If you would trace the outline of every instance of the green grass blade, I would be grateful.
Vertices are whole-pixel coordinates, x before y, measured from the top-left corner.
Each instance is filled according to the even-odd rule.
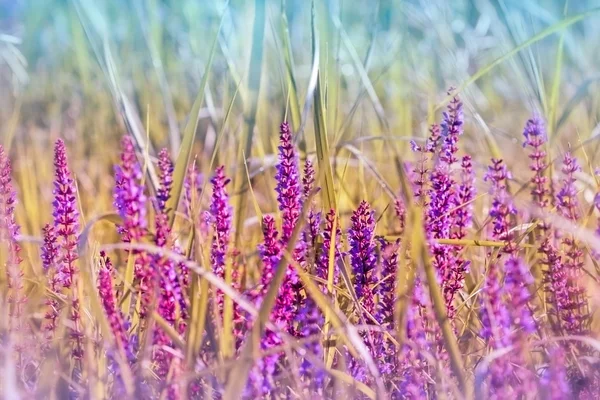
[[[314,94],[314,121],[317,159],[322,178],[322,196],[325,209],[336,209],[336,201],[334,189],[333,173],[330,161],[330,156],[327,131],[326,116],[326,109],[324,99],[324,91],[322,79],[322,74],[323,68],[320,67],[318,73],[316,87]],[[312,15],[312,37],[313,59],[315,64],[319,65],[319,41],[317,25],[317,19],[315,2],[313,0]]]

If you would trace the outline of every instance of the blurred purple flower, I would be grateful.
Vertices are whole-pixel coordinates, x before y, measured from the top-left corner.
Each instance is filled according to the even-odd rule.
[[[43,229],[43,243],[41,251],[42,264],[46,274],[50,291],[54,294],[58,294],[61,289],[61,281],[58,275],[56,268],[59,253],[59,249],[57,243],[56,231],[53,225],[47,223]],[[46,297],[45,303],[47,307],[45,315],[46,322],[44,325],[44,330],[46,333],[46,339],[49,343],[52,340],[57,324],[56,324],[60,309],[60,305],[58,300],[55,295]]]
[[[18,242],[18,237],[20,232],[20,228],[15,219],[16,193],[13,187],[11,175],[12,171],[10,161],[2,145],[0,145],[0,249],[7,251],[5,259],[6,263],[7,286],[9,290],[8,297],[9,307],[9,311],[13,328],[18,332],[21,328],[22,307],[26,299],[23,290],[23,272],[20,266],[22,259],[20,254],[21,248]]]
[[[569,301],[565,306],[565,311],[561,317],[565,333],[573,335],[581,335],[587,332],[589,311],[586,291],[581,281],[584,274],[584,255],[583,251],[573,236],[566,234],[561,241],[566,249],[566,256],[563,264],[567,276],[566,285]],[[575,173],[579,171],[580,167],[577,159],[568,151],[564,156],[562,169],[563,177],[563,184],[556,196],[557,209],[562,217],[576,223],[580,216],[577,194]]]
[[[510,232],[512,225],[511,218],[516,214],[516,210],[513,204],[507,189],[507,180],[511,177],[505,165],[502,160],[492,159],[492,165],[488,167],[488,170],[484,178],[485,181],[491,181],[491,186],[490,193],[493,197],[491,210],[489,212],[493,225],[493,230],[492,235],[495,239],[507,242],[506,246],[502,250],[509,254],[517,250],[514,240],[514,234]]]

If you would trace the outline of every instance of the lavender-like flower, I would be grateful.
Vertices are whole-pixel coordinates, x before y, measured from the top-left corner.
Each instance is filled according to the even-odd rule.
[[[158,313],[168,322],[174,327],[181,329],[176,323],[184,323],[184,320],[187,316],[187,306],[184,300],[184,294],[177,275],[176,265],[169,257],[157,255],[154,258],[154,266],[157,271],[160,284],[159,290]],[[180,249],[174,244],[170,227],[168,221],[168,216],[164,213],[156,215],[155,226],[155,244],[159,247],[179,253]]]
[[[54,223],[56,230],[60,254],[58,261],[58,273],[63,287],[71,291],[71,313],[70,318],[73,325],[71,332],[71,337],[73,341],[73,355],[75,359],[80,359],[83,354],[81,339],[83,335],[80,329],[80,316],[79,299],[77,293],[78,268],[76,262],[78,258],[77,246],[79,223],[78,225],[79,214],[76,202],[76,191],[75,184],[69,169],[65,145],[61,138],[55,144],[54,164],[55,170],[53,211]]]
[[[7,262],[6,269],[8,281],[8,287],[11,291],[9,298],[11,322],[15,330],[20,330],[21,325],[22,305],[25,301],[22,278],[23,272],[20,267],[22,260],[20,253],[21,249],[17,239],[18,239],[20,228],[15,219],[16,194],[12,185],[11,172],[11,165],[2,145],[0,145],[0,240],[2,247],[6,246],[7,253]]]
[[[550,400],[560,400],[572,398],[569,382],[567,377],[566,360],[565,354],[562,348],[556,347],[550,351],[548,358],[549,362],[548,368],[544,372],[540,380],[540,391],[542,395],[542,398]]]
[[[569,286],[567,272],[561,257],[557,249],[550,243],[550,238],[546,238],[539,249],[543,256],[541,261],[546,267],[544,283],[546,292],[548,296],[548,301],[551,306],[548,312],[552,319],[551,322],[556,332],[562,331],[562,320],[574,321],[575,317],[572,315],[574,308],[569,294],[568,287]]]
[[[142,172],[136,157],[133,139],[129,136],[124,136],[121,142],[122,149],[121,156],[121,164],[115,167],[115,179],[116,183],[114,193],[114,205],[124,222],[122,227],[123,240],[127,242],[133,242],[140,241],[147,233],[146,208],[146,196],[144,193],[144,187],[142,183]]]
[[[336,266],[336,261],[342,258],[343,256],[340,239],[342,234],[339,219],[337,219],[335,236],[333,230],[334,221],[336,218],[336,213],[334,209],[331,209],[326,215],[326,225],[322,234],[323,240],[323,245],[315,266],[315,275],[324,280],[328,280],[329,273],[330,251],[332,244],[332,239],[334,239],[334,243],[335,249],[333,254],[334,258],[333,262],[334,268],[333,284],[337,286],[339,279],[339,272]],[[324,293],[326,293],[326,286],[322,287]]]
[[[445,163],[450,166],[457,162],[456,154],[458,150],[457,144],[459,138],[463,133],[463,125],[464,121],[463,112],[463,105],[459,98],[456,96],[449,102],[448,109],[443,115],[443,121],[441,125],[443,141],[442,146],[442,152],[440,159]],[[448,95],[452,94],[453,89],[449,89]]]
[[[567,333],[576,335],[583,334],[587,331],[588,309],[586,290],[582,285],[580,281],[583,275],[584,256],[583,252],[574,237],[567,235],[561,240],[567,250],[564,265],[567,275],[567,290],[569,293],[569,311],[563,315],[564,329]],[[564,177],[562,186],[556,197],[557,208],[561,216],[572,221],[577,221],[580,216],[577,195],[577,190],[575,186],[575,173],[580,170],[577,160],[568,152],[564,155],[562,170]]]
[[[510,346],[514,346],[510,353],[495,360],[490,367],[490,397],[495,398],[501,398],[508,393],[515,398],[524,398],[535,390],[532,372],[526,368],[526,357],[528,353],[527,342],[536,329],[536,324],[529,308],[530,293],[528,288],[534,281],[527,267],[520,259],[513,255],[505,262],[505,269],[506,273],[504,286],[500,285],[499,275],[495,262],[491,264],[487,275],[484,296],[487,302],[482,309],[481,319],[483,326],[482,336],[487,339],[494,349],[499,350]]]
[[[377,263],[375,251],[374,234],[375,225],[374,212],[366,201],[362,201],[351,217],[351,227],[348,232],[348,237],[350,248],[350,255],[352,268],[355,278],[355,290],[357,297],[367,312],[374,313],[374,302],[373,295],[370,288],[373,278],[373,274]]]
[[[289,239],[296,224],[302,207],[301,202],[301,190],[297,150],[292,141],[292,135],[288,124],[285,121],[280,128],[280,139],[276,179],[277,183],[276,189],[279,208],[282,213],[282,229],[281,242],[285,245]]]
[[[324,318],[319,308],[311,297],[307,296],[306,300],[300,309],[297,316],[299,328],[299,336],[303,338],[313,338],[321,333],[321,328],[324,323]],[[325,379],[325,375],[324,371],[315,366],[306,356],[301,361],[299,369],[300,376],[306,387],[310,392],[322,396],[323,394],[323,384]],[[304,346],[306,351],[312,356],[317,359],[322,359],[323,355],[323,348],[318,340],[313,340]]]
[[[558,210],[563,217],[576,222],[579,218],[579,206],[577,198],[577,190],[575,186],[576,179],[574,175],[580,170],[579,162],[574,158],[570,152],[564,154],[562,170],[564,177],[562,186],[556,197]]]
[[[390,327],[393,323],[393,314],[395,303],[395,291],[396,273],[398,266],[398,255],[400,247],[400,239],[390,243],[383,239],[381,251],[383,256],[379,281],[374,292],[378,295],[378,301],[376,307],[375,318],[380,325],[386,327]]]
[[[399,223],[399,235],[402,235],[404,233],[406,222],[406,207],[404,202],[401,197],[396,197],[394,201],[394,208],[395,214],[398,219]]]
[[[198,202],[201,196],[204,182],[204,177],[198,170],[196,162],[194,161],[189,166],[184,181],[184,187],[182,199],[184,210],[188,216],[192,216],[193,208],[196,205],[192,203]]]
[[[144,187],[142,183],[142,172],[136,157],[133,139],[129,136],[124,136],[121,142],[121,164],[115,167],[115,175],[114,204],[123,221],[120,231],[124,242],[140,243],[147,232],[146,207],[147,198],[144,192]],[[150,258],[147,254],[137,251],[132,251],[137,288],[141,297],[141,307],[140,312],[142,319],[144,319],[152,302],[154,291],[154,274],[150,264]]]
[[[546,153],[543,149],[547,139],[544,123],[539,116],[535,115],[530,119],[527,122],[523,132],[524,140],[523,147],[527,146],[531,147],[532,151],[529,155],[531,161],[530,168],[534,174],[531,180],[533,187],[531,194],[535,203],[540,210],[544,210],[548,204],[549,189],[547,185],[548,180],[544,173],[547,167],[546,158]],[[541,223],[539,227],[542,233],[548,228],[545,223]]]
[[[223,165],[216,170],[215,176],[211,180],[213,187],[213,193],[211,199],[210,209],[213,222],[213,239],[211,251],[211,262],[214,272],[223,279],[224,277],[225,260],[230,239],[232,218],[232,208],[229,203],[229,197],[226,190],[226,186],[230,181],[225,175]]]
[[[394,320],[396,271],[398,266],[398,254],[400,246],[400,240],[391,243],[382,238],[381,251],[383,255],[382,259],[379,281],[375,288],[375,293],[378,297],[378,301],[376,305],[374,317],[383,329],[392,329]],[[397,350],[396,346],[381,333],[377,333],[373,340],[372,352],[381,373],[388,380],[392,380],[396,371],[398,366],[397,362],[398,358]]]
[[[158,161],[159,173],[160,186],[157,191],[156,199],[158,212],[165,212],[166,204],[170,197],[170,193],[173,182],[173,172],[174,168],[167,149],[163,148],[160,152]]]
[[[116,296],[114,290],[113,279],[114,269],[111,261],[104,251],[100,251],[100,268],[98,274],[98,290],[100,299],[115,341],[117,349],[127,362],[133,362],[134,356],[132,347],[127,333],[127,329],[124,318],[116,302]]]
[[[406,329],[406,341],[400,350],[399,359],[399,376],[403,378],[396,384],[397,389],[392,390],[392,398],[411,399],[418,400],[428,398],[428,389],[431,372],[431,368],[425,356],[426,352],[431,354],[434,349],[428,337],[428,326],[432,324],[431,316],[432,312],[431,305],[421,279],[417,276],[413,291],[413,297],[410,302],[407,312]]]
[[[61,282],[56,269],[59,253],[59,249],[57,243],[56,231],[53,225],[47,223],[43,229],[43,244],[41,250],[41,254],[42,264],[48,280],[49,289],[54,294],[46,298],[45,302],[47,309],[45,316],[46,323],[44,325],[44,330],[46,333],[46,339],[49,343],[52,339],[57,326],[56,324],[60,309],[60,305],[55,295],[59,293],[61,289]]]
[[[485,181],[491,181],[491,188],[490,192],[493,197],[492,207],[489,214],[493,221],[493,230],[492,235],[495,239],[507,242],[506,246],[502,249],[506,253],[512,253],[516,250],[516,246],[513,241],[515,235],[510,232],[511,224],[511,217],[516,214],[516,210],[509,196],[506,183],[510,176],[505,165],[502,160],[492,159],[492,165],[488,167],[488,171],[484,178]]]
[[[54,225],[57,230],[58,243],[61,251],[59,272],[63,281],[63,285],[67,288],[71,288],[77,272],[76,260],[78,259],[77,248],[77,235],[79,227],[78,221],[79,215],[76,203],[76,188],[68,166],[66,151],[64,142],[60,139],[56,142],[54,163],[55,169],[54,194],[53,209]]]
[[[475,196],[475,190],[474,183],[475,179],[472,166],[472,158],[468,154],[462,157],[461,166],[461,181],[457,191],[455,201],[457,209],[455,213],[455,221],[454,219],[455,229],[451,237],[458,239],[463,239],[467,236],[467,232],[472,224],[472,201]]]

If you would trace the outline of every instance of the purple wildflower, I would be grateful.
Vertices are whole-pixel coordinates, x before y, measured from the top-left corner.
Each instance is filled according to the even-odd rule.
[[[231,231],[232,209],[229,203],[229,197],[226,190],[226,186],[230,181],[225,175],[223,165],[216,170],[215,176],[211,180],[213,187],[213,192],[210,207],[211,214],[214,226],[213,232],[213,239],[211,253],[211,262],[214,272],[223,279],[224,277],[225,260],[227,253]]]
[[[502,250],[507,253],[516,252],[516,246],[513,241],[515,235],[510,232],[511,224],[511,218],[516,212],[507,190],[507,180],[511,177],[506,167],[502,160],[492,159],[492,165],[488,167],[488,171],[483,180],[491,181],[491,188],[490,192],[493,197],[492,207],[489,214],[493,221],[493,230],[492,235],[495,239],[507,242],[506,246]]]
[[[455,215],[455,229],[452,235],[453,238],[459,239],[463,239],[467,236],[467,232],[472,224],[472,201],[475,196],[475,191],[474,182],[475,178],[473,173],[471,156],[466,155],[462,157],[461,168],[461,182],[458,189],[455,200],[455,205],[457,208]]]
[[[376,287],[375,292],[378,296],[378,301],[376,307],[375,318],[380,325],[392,327],[393,319],[393,312],[395,304],[395,290],[396,272],[398,265],[398,254],[400,247],[400,240],[390,243],[382,239],[382,245],[383,261],[381,267],[380,279]]]
[[[281,244],[278,240],[279,234],[276,227],[274,218],[269,215],[264,215],[262,223],[264,240],[262,244],[259,244],[258,249],[262,259],[263,267],[261,278],[261,285],[263,286],[266,294],[266,288],[270,283],[274,275],[275,269],[279,260],[281,249]]]
[[[22,260],[20,253],[21,249],[18,240],[20,228],[15,219],[16,194],[12,184],[11,173],[11,166],[10,161],[5,153],[4,149],[0,144],[0,242],[7,247],[7,263],[6,267],[8,282],[8,287],[11,291],[9,296],[10,310],[10,316],[14,319],[15,329],[20,330],[20,325],[21,309],[22,305],[25,301],[22,278],[23,273],[20,267]]]
[[[487,304],[482,308],[483,337],[497,350],[512,346],[516,347],[511,352],[495,360],[490,367],[490,394],[492,398],[502,398],[509,392],[513,398],[523,398],[534,390],[532,373],[526,368],[527,340],[537,328],[529,307],[530,294],[528,288],[533,282],[533,278],[525,264],[518,257],[512,256],[505,263],[506,274],[504,286],[500,286],[499,274],[493,262],[486,278],[485,297]]]
[[[399,223],[399,235],[402,235],[404,233],[406,222],[406,207],[404,202],[401,197],[396,197],[394,201],[394,208],[395,214],[398,219]]]
[[[567,334],[584,334],[587,330],[588,306],[586,292],[580,281],[583,275],[584,255],[582,250],[573,236],[567,235],[561,240],[567,250],[564,262],[564,266],[567,276],[567,290],[569,294],[569,301],[568,310],[563,317],[564,328]],[[556,197],[558,210],[561,216],[572,221],[577,221],[579,218],[579,206],[577,196],[577,190],[575,186],[575,173],[580,170],[577,160],[568,152],[564,155],[562,171],[564,176],[562,186]]]
[[[103,250],[100,252],[101,266],[98,273],[98,290],[100,299],[110,327],[116,343],[116,347],[125,359],[132,363],[134,357],[130,342],[128,338],[127,329],[123,315],[117,306],[113,283],[113,279],[114,269],[110,259]]]
[[[445,163],[450,166],[457,162],[456,153],[458,149],[457,145],[459,137],[463,134],[463,124],[464,120],[463,113],[463,105],[459,98],[456,95],[449,103],[447,111],[443,113],[442,132],[443,141],[442,146],[442,152],[440,159]],[[448,96],[452,93],[454,89],[449,89]]]
[[[315,274],[322,279],[328,280],[329,271],[330,251],[333,237],[335,249],[333,254],[334,258],[333,262],[334,268],[333,284],[337,286],[339,278],[339,273],[336,267],[336,261],[343,257],[340,246],[341,231],[339,218],[336,223],[335,236],[333,230],[334,221],[336,218],[336,212],[332,208],[326,215],[326,225],[322,234],[323,240],[322,250],[316,263],[315,270]]]
[[[323,356],[323,348],[318,340],[314,340],[321,332],[321,328],[324,323],[324,318],[319,308],[311,297],[307,296],[306,300],[300,309],[297,316],[299,328],[299,336],[303,338],[311,338],[312,340],[304,346],[306,351],[314,357],[321,360]],[[324,371],[315,366],[308,358],[304,357],[301,362],[299,370],[301,378],[311,393],[315,393],[319,395],[323,395],[323,385],[325,377]]]
[[[158,306],[158,313],[168,322],[173,326],[181,330],[181,327],[176,324],[177,320],[183,323],[187,315],[187,308],[184,299],[184,294],[177,275],[176,265],[169,257],[157,255],[154,258],[154,265],[158,273],[158,281],[160,282]],[[180,249],[174,244],[166,213],[157,214],[155,223],[156,227],[155,244],[159,247],[171,250],[179,253]]]
[[[355,278],[355,291],[358,299],[360,300],[366,311],[372,314],[374,311],[374,303],[372,294],[369,287],[372,282],[374,270],[377,262],[375,252],[374,233],[375,225],[374,212],[366,201],[362,201],[357,209],[351,217],[351,227],[348,233],[348,237],[350,248],[351,263]]]
[[[571,392],[567,376],[567,369],[565,368],[566,360],[565,354],[562,348],[556,347],[550,351],[548,358],[549,362],[548,368],[544,372],[540,380],[540,389],[543,398],[550,400],[561,400],[571,398]]]
[[[277,183],[276,189],[279,208],[282,213],[282,229],[281,242],[285,245],[289,239],[296,224],[301,210],[301,189],[298,162],[298,155],[297,150],[292,141],[292,135],[288,124],[285,121],[280,128],[280,140],[276,178]]]
[[[304,201],[308,198],[310,194],[313,189],[315,180],[315,172],[314,167],[311,161],[307,159],[305,162],[302,180],[302,201]]]
[[[416,278],[413,295],[407,311],[406,332],[407,342],[403,344],[402,348],[399,355],[399,376],[403,377],[397,384],[397,389],[392,391],[392,398],[421,399],[427,398],[430,372],[430,366],[424,354],[432,351],[432,347],[427,335],[427,331],[428,327],[431,323],[431,316],[432,312],[431,307],[426,291],[420,278]]]
[[[115,175],[114,204],[123,221],[123,226],[120,227],[123,242],[139,243],[147,235],[146,204],[147,200],[142,182],[142,172],[136,157],[133,139],[129,136],[124,136],[121,142],[121,164],[115,167]],[[150,264],[150,258],[147,254],[137,251],[133,251],[135,276],[138,290],[142,298],[141,302],[142,306],[140,311],[141,317],[145,318],[152,301],[154,290],[154,274]]]
[[[83,335],[80,329],[80,316],[79,299],[77,295],[77,287],[78,269],[76,263],[78,258],[77,249],[78,231],[79,227],[78,223],[79,215],[76,203],[76,191],[74,181],[69,170],[67,156],[64,142],[60,138],[55,144],[54,164],[55,170],[53,212],[54,221],[60,250],[58,261],[58,273],[63,287],[71,290],[71,313],[70,318],[73,324],[71,336],[74,343],[73,354],[74,358],[79,359],[83,356],[83,349],[81,341]]]
[[[184,187],[182,199],[184,209],[188,216],[192,216],[193,208],[197,205],[194,203],[198,202],[201,196],[204,182],[204,176],[198,171],[196,162],[195,161],[189,165],[184,181]]]
[[[123,236],[123,240],[127,242],[134,242],[139,241],[147,234],[146,207],[146,196],[144,193],[144,187],[142,183],[142,172],[136,157],[133,139],[129,136],[124,136],[121,142],[122,149],[121,156],[121,164],[115,167],[115,179],[116,183],[114,193],[114,205],[124,222],[122,227]]]
[[[539,116],[535,115],[530,119],[527,122],[523,132],[524,139],[523,147],[527,146],[531,147],[532,151],[529,155],[531,161],[530,168],[534,175],[531,179],[533,186],[531,193],[533,199],[535,203],[540,210],[544,210],[548,204],[548,200],[549,190],[547,186],[548,180],[544,173],[547,167],[546,160],[546,153],[543,149],[547,139],[544,123]],[[544,224],[540,224],[539,226],[543,233],[548,227]]]
[[[47,276],[49,288],[53,295],[47,297],[45,302],[47,306],[47,310],[45,314],[45,318],[46,322],[44,326],[44,331],[46,331],[46,336],[47,342],[51,340],[56,329],[56,322],[59,315],[60,305],[55,296],[61,291],[61,282],[56,269],[56,264],[58,260],[59,250],[57,243],[56,231],[53,225],[47,223],[43,229],[43,243],[41,251],[42,264]]]
[[[173,164],[170,159],[168,150],[164,148],[160,151],[158,160],[159,172],[160,186],[157,192],[156,200],[157,202],[157,209],[161,212],[165,212],[166,204],[170,197],[170,193],[173,182],[173,178],[172,174],[174,169]]]
[[[60,139],[56,142],[54,163],[55,171],[53,211],[54,223],[57,230],[58,243],[61,250],[61,254],[59,258],[60,267],[59,272],[63,281],[64,287],[71,288],[77,272],[76,261],[78,259],[77,248],[77,232],[79,228],[78,222],[79,214],[76,203],[76,191],[74,181],[68,168],[68,163],[64,141]]]

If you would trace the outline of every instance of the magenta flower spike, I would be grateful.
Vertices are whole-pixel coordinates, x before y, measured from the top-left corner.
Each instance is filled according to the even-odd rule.
[[[139,243],[147,234],[146,203],[147,199],[142,182],[142,171],[135,154],[133,139],[129,136],[124,136],[121,142],[121,163],[115,167],[115,175],[114,204],[117,211],[123,220],[123,224],[119,228],[123,242]],[[147,254],[137,251],[132,251],[134,262],[135,279],[137,283],[142,306],[140,310],[141,318],[145,318],[149,307],[153,300],[154,292],[155,274],[150,265],[150,258]]]
[[[122,151],[121,154],[121,164],[115,167],[115,179],[116,183],[114,193],[114,204],[117,211],[123,220],[122,232],[124,241],[129,242],[133,242],[140,241],[147,233],[146,208],[146,196],[144,192],[144,187],[142,183],[142,171],[135,154],[135,150],[133,140],[130,136],[124,136],[121,142]]]
[[[548,367],[543,373],[540,380],[540,391],[542,395],[542,398],[550,400],[560,400],[573,398],[567,375],[566,361],[566,357],[563,349],[559,347],[555,347],[550,352],[548,357],[549,363]]]
[[[54,163],[55,169],[54,194],[53,209],[54,225],[56,229],[59,247],[61,252],[59,259],[59,273],[62,279],[63,286],[67,288],[71,288],[74,279],[78,272],[76,262],[78,258],[77,249],[77,238],[79,227],[79,213],[76,202],[76,191],[75,184],[68,167],[68,163],[64,141],[60,139],[56,142]]]
[[[511,177],[506,167],[502,160],[492,159],[492,164],[489,168],[483,180],[492,182],[490,192],[493,197],[492,207],[489,213],[493,221],[493,230],[492,235],[495,239],[507,242],[507,245],[502,249],[505,253],[513,253],[517,248],[513,242],[514,234],[509,232],[512,224],[511,218],[517,213],[507,191],[507,180]]]
[[[100,251],[101,265],[98,274],[98,284],[97,282],[99,296],[116,343],[116,347],[121,353],[127,361],[132,362],[134,356],[130,341],[128,337],[125,320],[120,310],[117,305],[113,279],[114,269],[111,261],[104,251]]]
[[[350,254],[352,269],[354,273],[355,281],[355,293],[367,312],[374,314],[374,301],[370,286],[373,282],[375,269],[377,261],[375,252],[374,233],[375,225],[374,212],[366,201],[362,201],[351,217],[351,227],[348,232],[348,239],[350,247]]]
[[[472,201],[475,196],[475,189],[474,185],[475,177],[473,172],[471,156],[467,155],[462,157],[461,166],[461,181],[456,194],[455,201],[455,207],[456,207],[454,223],[455,227],[452,237],[458,239],[464,239],[472,224],[472,212],[473,208]]]
[[[281,242],[285,245],[289,239],[296,224],[302,207],[301,202],[302,193],[300,182],[298,152],[292,140],[292,135],[288,124],[285,122],[280,125],[280,139],[276,179],[277,181],[276,191],[278,195],[277,198],[279,205],[279,209],[282,213],[282,227]]]
[[[276,227],[274,218],[270,215],[266,215],[263,217],[262,226],[264,240],[262,244],[259,244],[258,249],[262,259],[263,267],[261,278],[261,284],[265,289],[266,294],[266,288],[270,283],[272,279],[280,256],[281,246],[280,242],[278,239],[279,234]]]
[[[219,277],[224,278],[225,261],[227,254],[231,232],[232,216],[232,208],[229,203],[229,197],[226,190],[226,186],[230,181],[225,175],[223,165],[216,170],[215,176],[211,180],[213,187],[213,192],[210,205],[211,218],[213,222],[213,239],[211,251],[211,261],[213,270]]]
[[[23,272],[20,266],[22,259],[20,254],[21,250],[18,240],[20,228],[15,219],[16,194],[12,184],[12,180],[11,175],[12,171],[10,161],[7,156],[2,145],[0,145],[0,249],[7,251],[6,263],[6,271],[8,280],[7,284],[11,292],[9,293],[10,314],[15,329],[19,330],[21,326],[22,306],[26,300],[23,291],[23,281],[22,283]]]
[[[529,146],[532,152],[528,155],[531,161],[530,165],[530,169],[533,173],[531,180],[533,187],[531,191],[532,198],[539,209],[544,210],[548,205],[550,192],[548,185],[548,179],[544,174],[547,167],[546,158],[546,154],[544,147],[547,141],[547,137],[543,120],[538,115],[534,115],[531,119],[528,120],[523,132],[524,140],[523,147]],[[543,233],[547,228],[546,224],[540,224],[539,226]]]
[[[166,204],[170,197],[170,193],[173,182],[173,172],[174,168],[167,149],[163,148],[160,152],[158,161],[159,173],[160,186],[157,191],[156,200],[158,209],[160,213],[166,211]]]
[[[464,121],[463,110],[463,104],[456,95],[450,102],[448,106],[447,111],[443,113],[443,121],[441,125],[443,142],[442,145],[442,153],[440,157],[441,161],[450,166],[451,166],[458,161],[456,154],[458,150],[457,144],[459,138],[463,133],[463,125]],[[454,90],[450,89],[447,95],[451,95]]]
[[[576,240],[570,235],[565,235],[562,240],[566,249],[566,256],[564,260],[564,266],[567,277],[567,290],[569,294],[569,300],[566,311],[562,316],[564,329],[569,334],[585,334],[588,329],[587,322],[589,313],[586,290],[580,281],[583,275],[584,257],[583,251],[579,246]],[[562,217],[575,222],[579,220],[580,214],[577,193],[575,173],[580,170],[579,162],[568,152],[564,155],[562,168],[563,176],[563,184],[556,196],[557,209]]]
[[[334,239],[334,243],[335,249],[333,254],[334,258],[333,262],[334,268],[333,284],[336,285],[339,283],[339,272],[337,266],[337,260],[341,259],[344,255],[341,249],[341,238],[342,232],[340,226],[340,219],[337,220],[335,234],[334,236],[333,227],[336,214],[335,210],[331,209],[325,216],[326,220],[325,228],[322,234],[323,240],[323,246],[316,263],[315,270],[316,276],[328,281],[330,255],[330,251],[332,244],[332,239]],[[326,293],[326,286],[322,285],[323,292]]]
[[[47,276],[49,288],[52,293],[57,294],[61,291],[61,281],[56,269],[59,253],[59,249],[57,243],[56,231],[53,225],[47,223],[43,229],[43,243],[41,251],[42,264]],[[45,315],[46,322],[44,326],[46,332],[46,339],[50,342],[56,329],[56,322],[59,315],[60,305],[55,296],[48,296],[45,301],[47,308]]]
[[[71,313],[70,317],[73,327],[70,334],[73,342],[73,357],[80,360],[84,352],[81,341],[83,335],[80,329],[80,315],[79,300],[77,294],[77,282],[79,270],[76,262],[78,258],[77,247],[79,224],[79,212],[77,207],[75,183],[68,166],[68,162],[64,140],[58,139],[55,146],[54,161],[55,170],[53,212],[54,222],[60,254],[58,261],[58,276],[63,287],[71,290]]]

